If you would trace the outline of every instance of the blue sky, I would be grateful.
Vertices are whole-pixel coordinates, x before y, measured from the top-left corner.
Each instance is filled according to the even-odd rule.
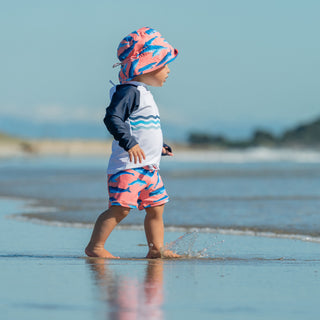
[[[0,20],[0,38],[1,42],[0,59],[1,74],[0,79],[0,129],[7,129],[9,119],[16,119],[29,124],[44,125],[76,123],[94,125],[101,122],[108,102],[109,80],[117,81],[117,70],[111,67],[117,61],[116,49],[120,40],[130,32],[142,26],[150,26],[160,31],[169,42],[179,50],[179,57],[170,65],[171,74],[164,87],[152,89],[159,107],[163,123],[167,126],[184,132],[195,130],[224,134],[235,137],[248,135],[254,128],[260,127],[280,132],[284,129],[320,116],[320,43],[319,39],[320,21],[320,1],[273,0],[175,1],[86,1],[78,0],[32,1],[1,1]]]

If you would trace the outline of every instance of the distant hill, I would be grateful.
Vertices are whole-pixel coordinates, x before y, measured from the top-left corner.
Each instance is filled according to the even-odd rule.
[[[244,148],[260,146],[271,147],[299,147],[303,148],[310,147],[320,147],[320,117],[312,122],[299,125],[291,129],[284,131],[281,135],[277,136],[265,130],[257,129],[249,139],[241,140],[235,140],[229,139],[221,135],[207,134],[209,133],[194,132],[190,133],[188,139],[188,143],[193,146],[198,146],[200,147],[209,146],[221,148]]]
[[[320,118],[310,123],[300,125],[290,130],[285,131],[280,138],[280,142],[281,144],[297,146],[320,146]]]

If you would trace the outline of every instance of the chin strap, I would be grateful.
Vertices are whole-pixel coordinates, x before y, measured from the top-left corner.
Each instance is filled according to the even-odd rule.
[[[113,64],[112,68],[115,68],[119,66],[120,65],[122,65],[122,62],[118,62],[118,63]]]

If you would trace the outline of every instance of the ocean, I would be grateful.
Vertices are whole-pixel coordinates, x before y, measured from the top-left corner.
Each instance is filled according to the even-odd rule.
[[[298,239],[309,241],[320,242],[320,152],[315,151],[273,150],[258,148],[245,151],[198,151],[177,153],[176,157],[163,159],[161,166],[161,174],[171,201],[166,205],[164,218],[167,230],[186,232],[195,231],[202,233],[215,233],[249,235]],[[98,214],[105,210],[107,203],[106,168],[108,159],[88,157],[77,158],[73,157],[26,157],[0,162],[0,172],[1,176],[0,195],[28,199],[28,210],[16,218],[59,226],[70,226],[91,228]],[[142,229],[144,213],[133,209],[131,214],[120,224],[118,228],[135,229]]]

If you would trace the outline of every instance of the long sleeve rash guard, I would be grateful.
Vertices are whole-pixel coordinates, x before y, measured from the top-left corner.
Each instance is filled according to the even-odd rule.
[[[106,111],[104,122],[110,132],[114,138],[112,145],[112,153],[109,161],[108,170],[108,174],[113,174],[122,170],[152,165],[159,168],[159,165],[162,151],[163,141],[158,108],[151,93],[145,84],[133,81],[122,85],[117,85],[111,99],[111,101]],[[130,162],[128,152],[132,147],[138,143],[146,155],[146,159],[139,163]]]

